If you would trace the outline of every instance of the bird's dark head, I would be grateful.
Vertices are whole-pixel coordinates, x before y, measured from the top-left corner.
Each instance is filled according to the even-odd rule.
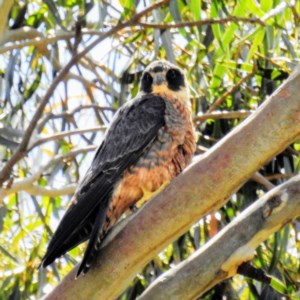
[[[140,94],[144,95],[147,94],[158,94],[164,96],[176,97],[185,101],[189,101],[189,93],[188,88],[186,83],[186,79],[182,70],[176,66],[164,60],[159,60],[151,63],[145,70],[142,75],[141,80]]]

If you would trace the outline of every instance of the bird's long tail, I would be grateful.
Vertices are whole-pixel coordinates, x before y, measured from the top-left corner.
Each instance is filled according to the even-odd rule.
[[[82,274],[86,274],[95,260],[100,249],[100,245],[103,239],[104,235],[103,229],[106,218],[107,210],[107,206],[106,209],[100,209],[96,217],[95,221],[89,240],[87,247],[85,251],[83,259],[78,269],[77,273],[76,278],[82,273]]]

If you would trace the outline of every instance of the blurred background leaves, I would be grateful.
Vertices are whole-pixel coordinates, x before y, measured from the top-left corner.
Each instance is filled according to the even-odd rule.
[[[106,38],[75,64],[55,89],[35,127],[25,156],[14,165],[9,179],[5,181],[0,193],[0,299],[35,299],[50,291],[72,268],[81,257],[84,245],[75,248],[50,268],[37,271],[37,266],[75,188],[78,181],[84,174],[91,161],[95,147],[100,143],[104,132],[116,109],[137,93],[140,75],[147,64],[155,59],[167,59],[178,64],[186,73],[191,89],[191,98],[197,131],[199,136],[197,156],[217,142],[254,110],[287,78],[298,61],[300,53],[299,39],[300,1],[260,0],[225,1],[217,0],[170,0],[129,26]],[[0,154],[1,170],[18,147],[33,116],[52,82],[70,59],[110,29],[129,20],[138,12],[152,5],[153,1],[100,1],[71,0],[67,1],[18,1],[4,0],[0,6],[3,15],[0,21]],[[235,193],[223,208],[199,221],[186,234],[170,245],[142,270],[119,299],[134,299],[160,274],[187,257],[206,242],[214,234],[273,185],[278,185],[299,172],[299,140],[274,158],[259,171],[264,180],[253,177]],[[299,257],[300,221],[295,219],[258,248],[252,263],[284,284],[285,299],[299,299],[300,266]],[[248,278],[236,276],[207,292],[201,299],[281,299],[280,290]]]

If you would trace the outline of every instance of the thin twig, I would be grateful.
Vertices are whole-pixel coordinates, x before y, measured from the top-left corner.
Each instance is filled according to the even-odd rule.
[[[47,122],[51,119],[66,118],[64,119],[72,118],[75,116],[73,115],[84,109],[92,109],[101,111],[106,110],[108,110],[114,112],[117,110],[111,107],[102,106],[95,104],[88,104],[86,105],[81,105],[77,107],[71,111],[68,111],[57,114],[55,114],[51,112],[46,115],[38,124],[37,127],[37,131],[40,132],[44,127]]]
[[[59,188],[46,187],[34,185],[29,186],[25,191],[29,194],[35,196],[43,196],[54,197],[66,195],[70,195],[74,193],[76,189],[77,185],[78,184],[72,184]]]
[[[282,174],[278,173],[280,174],[274,174],[269,176],[265,176],[266,179],[270,181],[274,180],[283,179],[289,179],[297,175],[296,173],[290,173]]]
[[[87,133],[88,132],[93,132],[104,131],[108,128],[105,126],[99,126],[95,127],[82,129],[77,129],[64,132],[56,133],[55,134],[44,137],[41,138],[36,141],[28,148],[27,152],[31,151],[32,149],[42,144],[47,142],[56,140],[61,139],[65,137],[77,134]]]
[[[225,101],[228,96],[232,94],[240,88],[240,86],[254,75],[256,71],[256,68],[254,67],[251,73],[247,74],[248,75],[243,78],[242,78],[232,87],[220,97],[212,104],[206,112],[207,114],[212,112],[213,111]]]
[[[290,7],[294,17],[296,27],[299,23],[300,25],[300,17],[296,9],[295,5],[294,5]]]
[[[118,23],[118,25],[112,28],[105,33],[93,42],[82,51],[71,58],[71,59],[54,80],[47,91],[44,97],[41,101],[39,106],[27,128],[23,138],[17,150],[16,151],[7,162],[0,173],[0,187],[8,179],[12,169],[15,164],[25,156],[27,152],[26,152],[29,141],[38,121],[40,118],[50,98],[58,85],[68,73],[71,68],[75,64],[85,55],[93,48],[101,42],[108,37],[113,35],[124,28],[129,27],[136,25],[139,19],[153,10],[165,4],[169,3],[169,0],[162,0],[148,7],[139,13],[135,14],[129,21],[122,23]]]
[[[208,119],[229,119],[240,118],[244,118],[250,115],[254,111],[243,110],[239,110],[241,111],[215,111],[211,113],[200,114],[194,117],[194,122],[199,121],[204,121]]]
[[[72,150],[67,153],[60,155],[55,156],[47,163],[31,176],[24,179],[18,179],[13,182],[9,187],[0,188],[0,205],[2,202],[4,197],[12,193],[15,193],[21,191],[26,191],[30,194],[35,195],[39,194],[43,194],[46,189],[54,193],[58,193],[59,189],[62,193],[63,189],[62,188],[56,189],[52,187],[44,187],[45,189],[43,190],[38,186],[34,185],[34,182],[40,178],[50,167],[62,161],[69,161],[79,154],[87,153],[96,149],[96,146],[88,146],[86,147]],[[71,185],[65,191],[71,191]]]
[[[232,16],[229,17],[221,19],[209,19],[196,21],[186,22],[182,22],[170,24],[160,24],[154,23],[138,22],[138,23],[141,27],[159,29],[168,29],[173,28],[190,27],[196,26],[198,27],[206,25],[220,24],[224,24],[229,22],[233,22],[237,23],[240,22],[247,23],[258,24],[262,26],[266,26],[265,22],[258,18],[247,18]]]
[[[265,190],[270,190],[274,188],[275,186],[276,188],[276,186],[272,184],[269,180],[260,173],[259,172],[255,172],[251,177],[252,180],[259,183],[265,187],[267,189]]]

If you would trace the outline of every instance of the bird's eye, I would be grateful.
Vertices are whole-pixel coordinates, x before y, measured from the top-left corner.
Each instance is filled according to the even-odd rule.
[[[146,82],[150,84],[152,84],[153,79],[151,75],[149,73],[145,73],[143,77],[144,82]]]
[[[166,75],[168,80],[173,80],[182,75],[180,73],[178,70],[174,69],[170,69],[167,73],[167,75]]]
[[[152,87],[153,79],[151,75],[147,72],[143,75],[141,82],[141,87],[142,91],[147,92],[145,93],[150,93],[152,91]]]
[[[176,69],[171,69],[167,72],[166,76],[168,83],[169,88],[175,91],[179,90],[181,86],[184,86],[184,78],[180,71]]]

